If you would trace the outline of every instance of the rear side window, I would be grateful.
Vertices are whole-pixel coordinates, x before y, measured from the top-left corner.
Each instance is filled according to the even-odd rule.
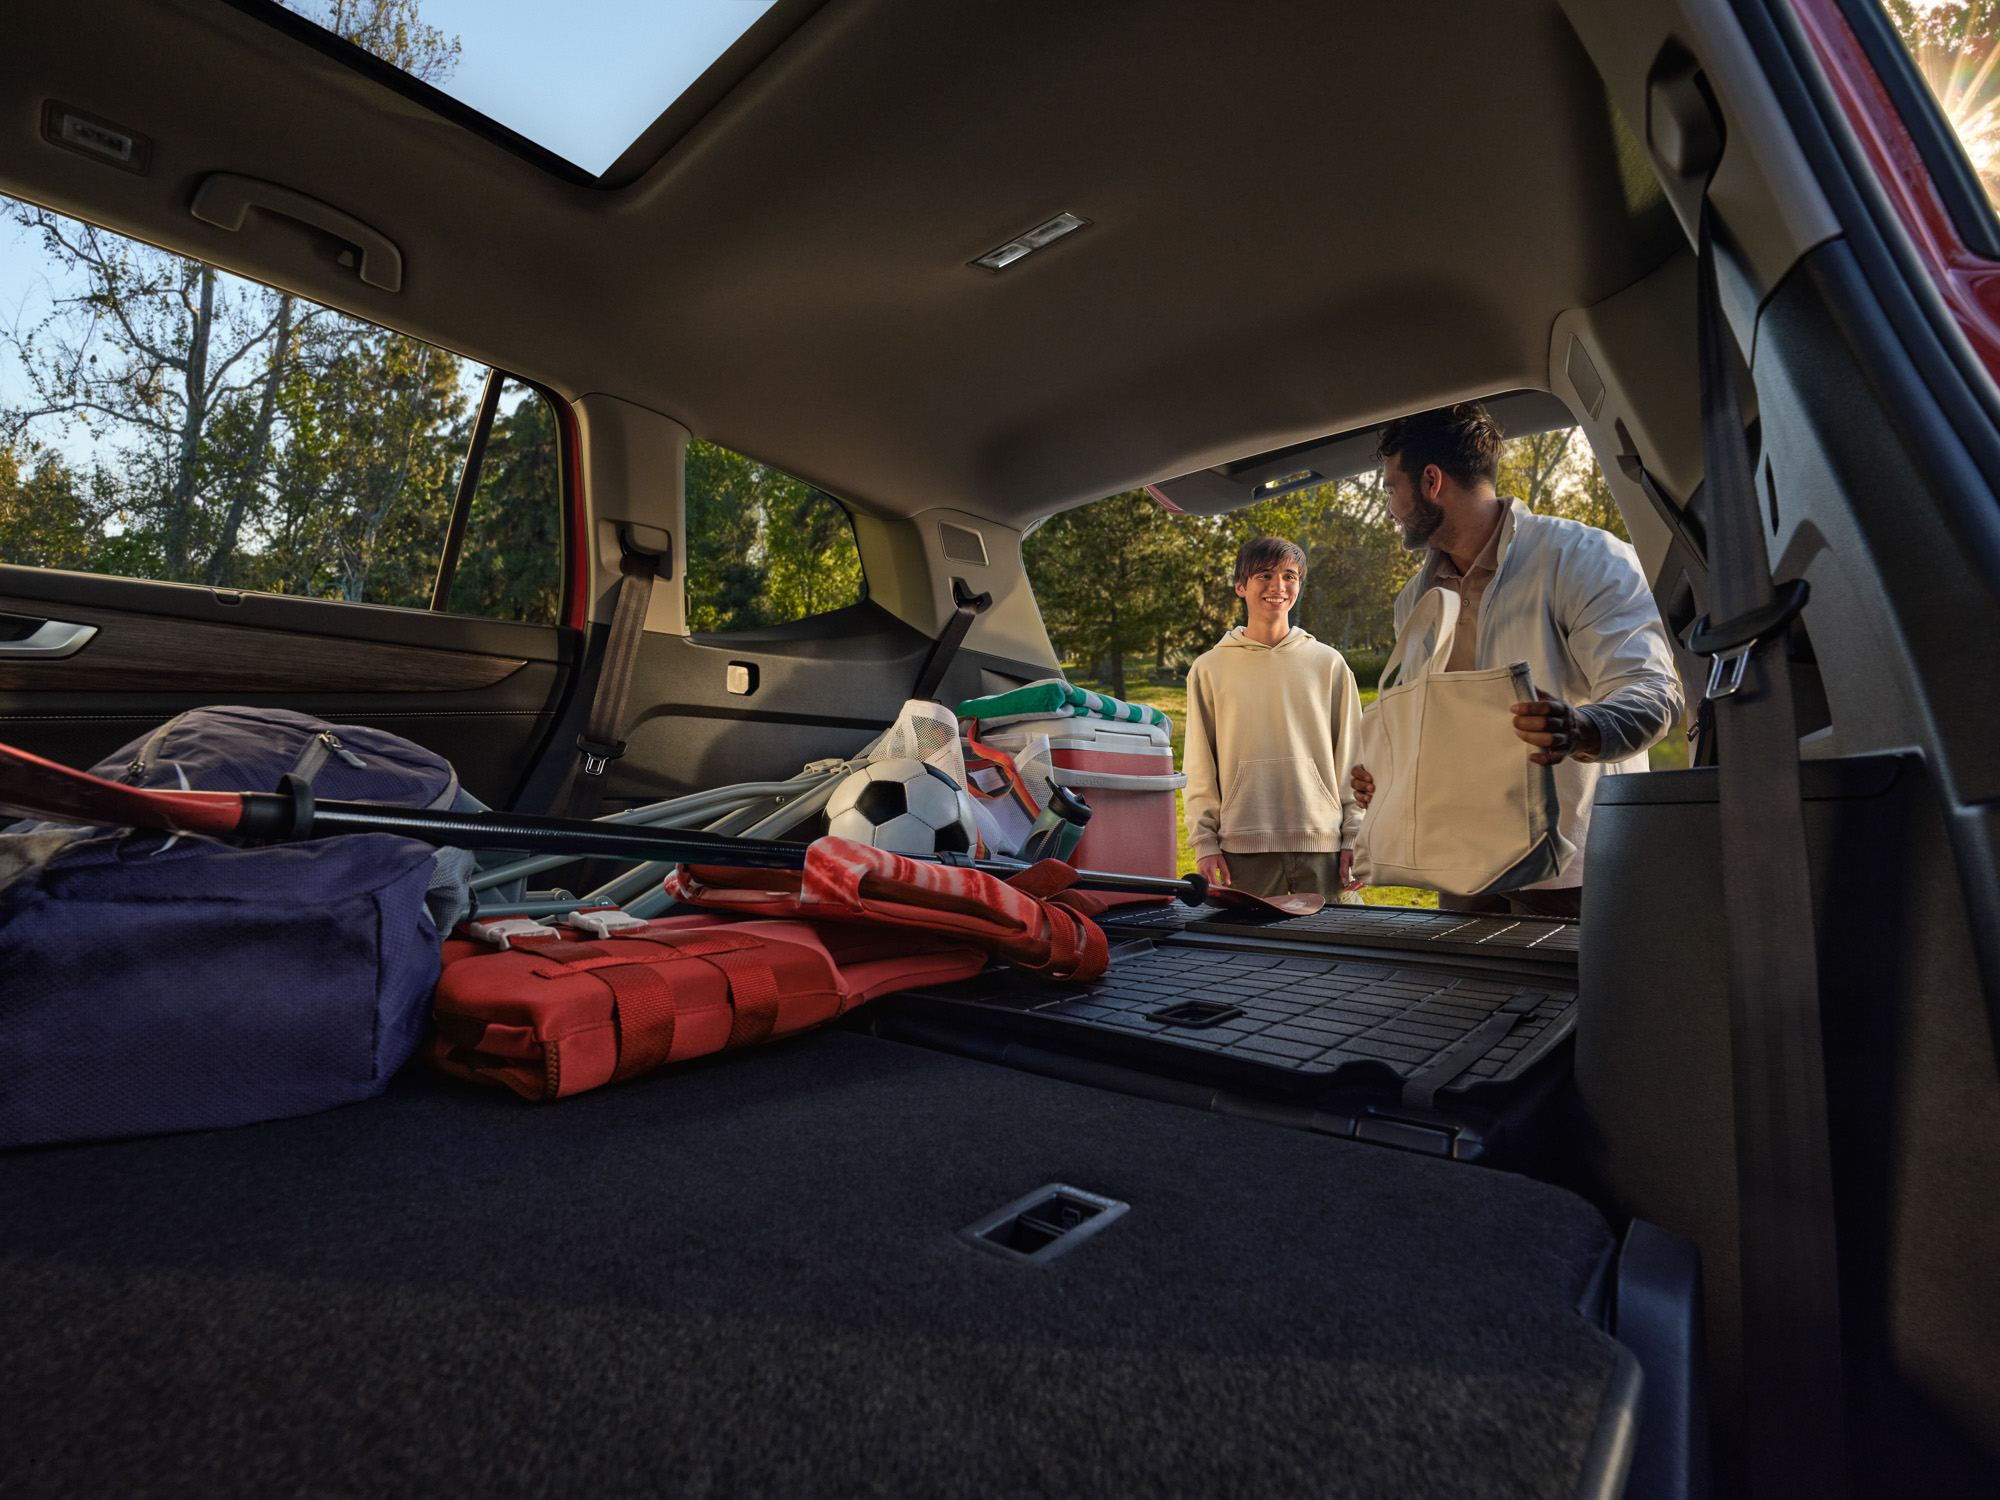
[[[288,294],[23,203],[0,202],[0,562],[401,607],[430,608],[487,371],[446,351]],[[555,414],[541,393],[513,381],[504,387],[448,601],[455,612],[552,624],[559,618],[564,525]]]
[[[687,624],[692,632],[713,633],[788,623],[857,604],[866,597],[865,580],[849,514],[832,496],[778,470],[713,444],[697,440],[689,443],[686,456]]]

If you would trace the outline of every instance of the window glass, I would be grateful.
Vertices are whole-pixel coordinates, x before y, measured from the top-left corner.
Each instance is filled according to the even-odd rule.
[[[452,612],[541,624],[556,624],[561,607],[563,540],[557,418],[551,404],[535,389],[510,379],[504,383],[495,422],[487,443],[447,606]]]
[[[849,515],[832,496],[766,465],[710,443],[692,441],[686,456],[687,617],[692,632],[721,632],[784,623],[857,604],[865,597],[865,583]]]
[[[1984,187],[1990,205],[2000,206],[2000,66],[2000,7],[1987,0],[1884,0],[1884,12],[1910,51],[1918,71],[1932,91]]]
[[[428,608],[485,372],[451,353],[287,294],[25,204],[0,199],[0,562],[415,608]],[[465,613],[554,623],[561,589],[562,510],[553,413],[539,393],[515,385],[496,423],[450,602]]]

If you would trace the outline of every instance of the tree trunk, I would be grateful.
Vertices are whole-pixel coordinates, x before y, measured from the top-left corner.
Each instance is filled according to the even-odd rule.
[[[206,373],[215,298],[215,270],[205,265],[199,268],[200,297],[184,368],[185,403],[165,535],[169,577],[184,580],[188,575],[195,499],[207,402]]]
[[[233,494],[221,535],[204,569],[206,582],[212,587],[222,584],[228,563],[237,546],[242,520],[250,497],[269,467],[276,395],[282,379],[289,344],[293,298],[291,294],[281,295],[272,351],[248,455]]]

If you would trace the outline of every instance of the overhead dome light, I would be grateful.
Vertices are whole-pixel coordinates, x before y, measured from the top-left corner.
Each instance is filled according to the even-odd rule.
[[[1318,471],[1308,468],[1292,472],[1263,482],[1256,486],[1253,493],[1259,498],[1269,498],[1323,479]]]
[[[1085,226],[1089,221],[1066,211],[1041,224],[975,260],[973,265],[996,273],[1033,252]]]

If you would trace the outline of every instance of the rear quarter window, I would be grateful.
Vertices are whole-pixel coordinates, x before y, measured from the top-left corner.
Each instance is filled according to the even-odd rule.
[[[849,514],[831,495],[765,464],[711,443],[698,440],[689,443],[685,460],[687,558],[686,583],[688,628],[695,633],[715,633],[789,623],[858,604],[866,597],[865,580]]]

